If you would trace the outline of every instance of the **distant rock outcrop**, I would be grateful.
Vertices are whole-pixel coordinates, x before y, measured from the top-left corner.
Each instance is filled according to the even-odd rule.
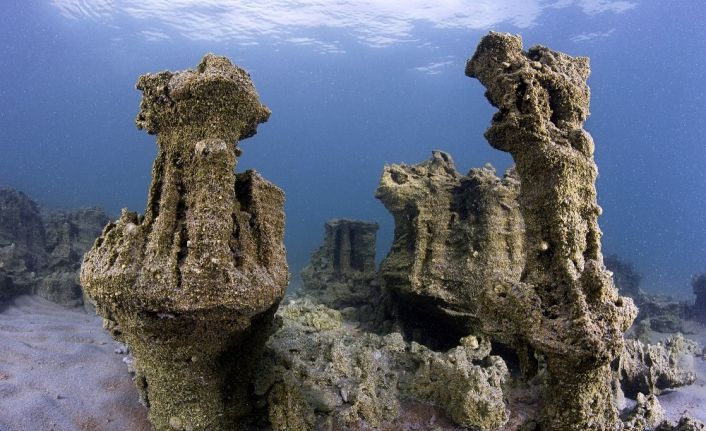
[[[524,226],[517,202],[520,185],[513,170],[509,171],[501,180],[491,167],[473,169],[465,176],[458,173],[450,156],[442,151],[433,151],[431,160],[415,165],[390,165],[385,167],[376,194],[395,219],[395,237],[390,251],[381,264],[380,272],[389,300],[390,311],[407,338],[441,349],[457,345],[459,339],[479,329],[478,300],[484,291],[494,292],[499,286],[510,285],[518,281],[524,264]]]
[[[303,284],[299,294],[312,299],[331,308],[339,310],[354,309],[356,315],[351,317],[361,320],[373,314],[373,302],[380,299],[380,292],[375,260],[377,223],[343,219],[333,219],[324,224],[325,235],[323,245],[313,253],[309,264],[301,272]]]
[[[0,304],[15,295],[30,293],[40,280],[39,274],[46,266],[46,255],[45,244],[46,236],[39,208],[28,196],[21,192],[3,187],[0,191]]]
[[[110,325],[128,345],[134,357],[135,380],[149,409],[149,418],[156,430],[232,430],[252,419],[251,370],[268,336],[273,316],[289,278],[283,242],[284,231],[283,192],[253,171],[235,174],[239,141],[255,134],[257,125],[267,120],[271,112],[262,104],[246,71],[233,65],[227,58],[208,54],[194,70],[141,75],[136,87],[143,92],[137,126],[156,136],[158,149],[144,217],[125,210],[118,221],[108,226],[84,259],[80,281]]]
[[[693,277],[691,284],[692,284],[693,292],[696,297],[696,299],[691,311],[691,316],[702,323],[706,324],[706,273]]]
[[[23,193],[10,189],[0,189],[0,303],[15,295],[35,293],[51,301],[68,306],[77,306],[84,303],[83,293],[79,284],[78,273],[84,254],[91,246],[109,220],[104,211],[98,208],[89,208],[61,211],[41,210],[38,205]]]
[[[664,390],[692,384],[696,381],[696,376],[692,367],[689,363],[698,352],[698,345],[694,342],[686,339],[679,335],[669,339],[663,344],[645,344],[637,340],[626,340],[624,349],[617,364],[617,371],[624,394],[634,399],[639,392],[645,395],[660,395]]]

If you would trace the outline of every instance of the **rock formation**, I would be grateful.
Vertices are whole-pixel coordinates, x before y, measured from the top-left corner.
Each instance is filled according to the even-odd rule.
[[[524,261],[523,224],[517,203],[519,184],[514,171],[510,171],[500,180],[492,167],[473,169],[465,176],[458,173],[450,156],[442,151],[434,151],[430,160],[417,165],[390,165],[385,167],[375,195],[393,215],[395,222],[394,242],[380,269],[392,314],[398,321],[406,337],[440,349],[456,346],[460,338],[473,332],[478,316],[478,299],[482,291],[493,291],[497,286],[513,284],[519,280]]]
[[[702,323],[706,324],[706,273],[693,277],[691,284],[692,284],[693,292],[696,297],[695,302],[690,313],[694,318]]]
[[[257,374],[254,391],[263,398],[262,404],[267,405],[269,422],[275,430],[354,429],[419,429],[404,425],[414,423],[413,414],[414,406],[424,402],[441,407],[458,425],[486,430],[498,428],[508,420],[508,414],[501,386],[509,377],[507,368],[501,358],[489,355],[490,343],[484,339],[468,337],[457,347],[445,353],[435,352],[419,344],[405,342],[399,332],[383,336],[359,332],[344,325],[340,312],[319,305],[298,301],[280,308],[281,327],[267,342],[267,354]],[[440,421],[423,429],[443,429]]]
[[[66,306],[74,306],[83,304],[83,293],[79,284],[78,273],[84,254],[91,246],[109,220],[104,211],[99,208],[87,208],[63,211],[44,210],[23,193],[10,189],[0,189],[0,303],[16,295],[33,293]]]
[[[314,300],[331,308],[340,310],[353,307],[360,318],[371,315],[373,303],[380,296],[375,261],[377,223],[353,220],[335,219],[324,223],[325,233],[323,245],[313,253],[310,263],[301,272],[303,284],[300,294]]]
[[[671,424],[666,421],[654,430],[656,431],[706,431],[706,425],[700,421],[690,417],[685,416],[680,419],[677,424]]]
[[[697,344],[678,335],[669,339],[663,344],[648,345],[636,340],[626,340],[624,349],[617,364],[617,371],[624,394],[634,399],[639,392],[646,395],[660,395],[664,390],[692,384],[696,381],[696,376],[691,363],[698,352]]]
[[[32,289],[39,281],[38,273],[46,266],[46,252],[44,248],[46,234],[37,204],[23,193],[11,189],[3,188],[0,192],[0,304],[13,296],[30,293]]]
[[[491,104],[499,109],[485,135],[494,148],[510,153],[515,161],[521,184],[519,203],[525,226],[526,261],[519,282],[500,286],[495,299],[482,301],[502,323],[497,329],[515,334],[547,359],[547,376],[544,397],[543,427],[552,430],[613,430],[620,424],[612,393],[610,362],[623,351],[623,334],[635,318],[636,310],[631,300],[619,296],[603,263],[598,220],[601,210],[597,203],[595,184],[597,169],[593,159],[594,144],[591,137],[582,127],[589,113],[589,89],[586,83],[590,70],[587,58],[573,57],[539,46],[523,51],[521,37],[492,32],[482,39],[474,55],[467,63],[466,74],[479,80],[487,89],[486,95]]]
[[[85,302],[79,280],[79,273],[84,254],[90,249],[96,238],[100,235],[103,228],[110,220],[100,208],[86,208],[69,211],[61,211],[48,213],[45,217],[46,235],[46,249],[48,254],[47,273],[37,287],[34,292],[49,300],[66,305],[80,305]]]
[[[261,104],[248,74],[227,59],[208,54],[194,70],[141,75],[136,87],[142,91],[141,109],[136,121],[138,127],[157,136],[157,153],[144,217],[124,210],[118,222],[109,224],[85,259],[81,272],[81,283],[97,305],[97,311],[117,324],[134,357],[135,379],[149,407],[149,419],[157,430],[231,430],[246,422],[251,411],[249,380],[254,361],[268,336],[272,318],[289,279],[283,243],[284,221],[282,191],[253,171],[235,174],[234,170],[239,153],[238,141],[254,135],[258,124],[267,120],[271,112]]]

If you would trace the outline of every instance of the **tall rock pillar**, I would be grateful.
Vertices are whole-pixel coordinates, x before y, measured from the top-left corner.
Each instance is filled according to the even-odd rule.
[[[249,415],[248,379],[252,362],[267,338],[270,321],[289,279],[283,243],[284,223],[283,192],[253,171],[235,174],[239,140],[255,135],[257,125],[267,120],[271,112],[261,103],[247,72],[231,63],[228,59],[208,54],[194,70],[142,75],[136,86],[142,93],[141,109],[136,121],[138,127],[157,136],[157,153],[144,217],[124,210],[118,222],[109,224],[86,256],[81,271],[81,281],[88,295],[96,301],[98,312],[116,324],[135,357],[136,382],[149,409],[149,417],[156,430],[232,430]]]
[[[597,221],[601,208],[597,205],[595,184],[597,171],[593,156],[594,145],[591,137],[582,127],[589,114],[589,89],[586,83],[590,70],[587,58],[570,56],[539,46],[523,51],[521,37],[492,32],[481,40],[476,52],[467,64],[466,74],[479,80],[487,89],[486,95],[492,105],[499,109],[485,135],[492,147],[512,154],[520,180],[519,202],[525,225],[526,264],[519,283],[498,288],[496,305],[506,311],[502,320],[546,358],[548,374],[543,422],[548,430],[614,430],[619,422],[611,388],[610,363],[623,349],[623,333],[635,318],[636,310],[631,300],[619,296],[603,263],[600,240],[601,234]]]

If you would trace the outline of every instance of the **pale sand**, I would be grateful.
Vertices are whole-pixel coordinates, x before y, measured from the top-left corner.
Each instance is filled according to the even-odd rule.
[[[37,297],[24,296],[17,299],[14,304],[0,313],[0,431],[151,431],[146,416],[146,409],[139,404],[137,392],[122,360],[124,355],[114,353],[119,346],[102,328],[100,317],[87,314],[81,310],[71,310]]]
[[[123,360],[124,354],[115,353],[121,346],[102,329],[100,317],[87,314],[80,310],[71,310],[37,297],[24,296],[17,299],[13,305],[0,312],[0,431],[151,431],[146,416],[146,410],[138,401],[138,396]],[[695,384],[660,396],[660,400],[670,420],[677,420],[684,412],[706,422],[706,361],[695,357],[694,365],[698,378]],[[690,324],[688,328],[696,333],[688,336],[703,346],[706,342],[706,327]]]

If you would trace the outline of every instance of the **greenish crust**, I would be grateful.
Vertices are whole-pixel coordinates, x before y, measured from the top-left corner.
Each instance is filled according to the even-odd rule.
[[[253,135],[257,124],[266,121],[270,111],[261,104],[247,73],[224,58],[208,54],[195,70],[143,75],[137,83],[143,94],[137,126],[157,135],[157,148],[145,217],[124,210],[119,220],[108,225],[84,259],[80,282],[114,332],[130,346],[135,358],[136,382],[150,408],[149,417],[156,429],[229,430],[247,420],[251,408],[247,392],[251,363],[266,340],[273,313],[282,297],[289,278],[283,243],[284,227],[283,192],[253,171],[235,174],[238,140]]]
[[[593,140],[582,127],[589,113],[589,88],[585,83],[590,71],[587,58],[570,56],[538,46],[524,53],[520,36],[492,32],[482,39],[474,55],[467,63],[466,74],[477,79],[486,87],[488,100],[499,109],[485,135],[493,147],[510,153],[514,158],[521,183],[519,202],[525,225],[526,262],[520,282],[507,287],[501,300],[483,302],[491,305],[507,327],[547,358],[548,386],[545,391],[544,425],[551,430],[614,430],[619,422],[612,394],[609,363],[622,352],[623,334],[635,317],[636,310],[631,300],[619,296],[603,263],[597,219],[601,211],[597,203],[595,184],[597,169],[593,159]]]
[[[455,346],[461,337],[471,332],[471,325],[479,329],[482,322],[491,323],[495,318],[484,319],[477,300],[484,295],[492,298],[497,287],[513,284],[519,280],[524,261],[524,227],[517,203],[520,183],[511,169],[501,180],[490,166],[471,170],[465,177],[457,172],[450,154],[435,150],[430,160],[416,165],[390,165],[385,167],[376,194],[395,219],[395,234],[393,244],[380,269],[385,289],[394,297],[390,304],[393,315],[399,320],[406,335],[424,332],[428,328],[434,328],[428,336],[410,337],[424,343],[450,336],[447,345]]]
[[[355,310],[354,320],[369,321],[374,311],[374,305],[379,302],[380,292],[375,260],[377,223],[343,219],[335,219],[324,223],[325,233],[323,245],[313,253],[309,264],[301,272],[303,284],[299,294],[335,309],[348,311]]]
[[[352,329],[343,322],[340,312],[306,302],[296,302],[279,308],[282,326],[267,342],[267,352],[256,375],[255,393],[261,396],[267,408],[269,420],[274,430],[353,429],[382,429],[400,419],[402,400],[414,399],[441,406],[459,425],[491,429],[502,426],[508,417],[501,386],[509,376],[502,358],[490,355],[490,341],[470,336],[465,339],[462,345],[446,353],[434,352],[416,343],[406,343],[398,333],[381,336]]]

